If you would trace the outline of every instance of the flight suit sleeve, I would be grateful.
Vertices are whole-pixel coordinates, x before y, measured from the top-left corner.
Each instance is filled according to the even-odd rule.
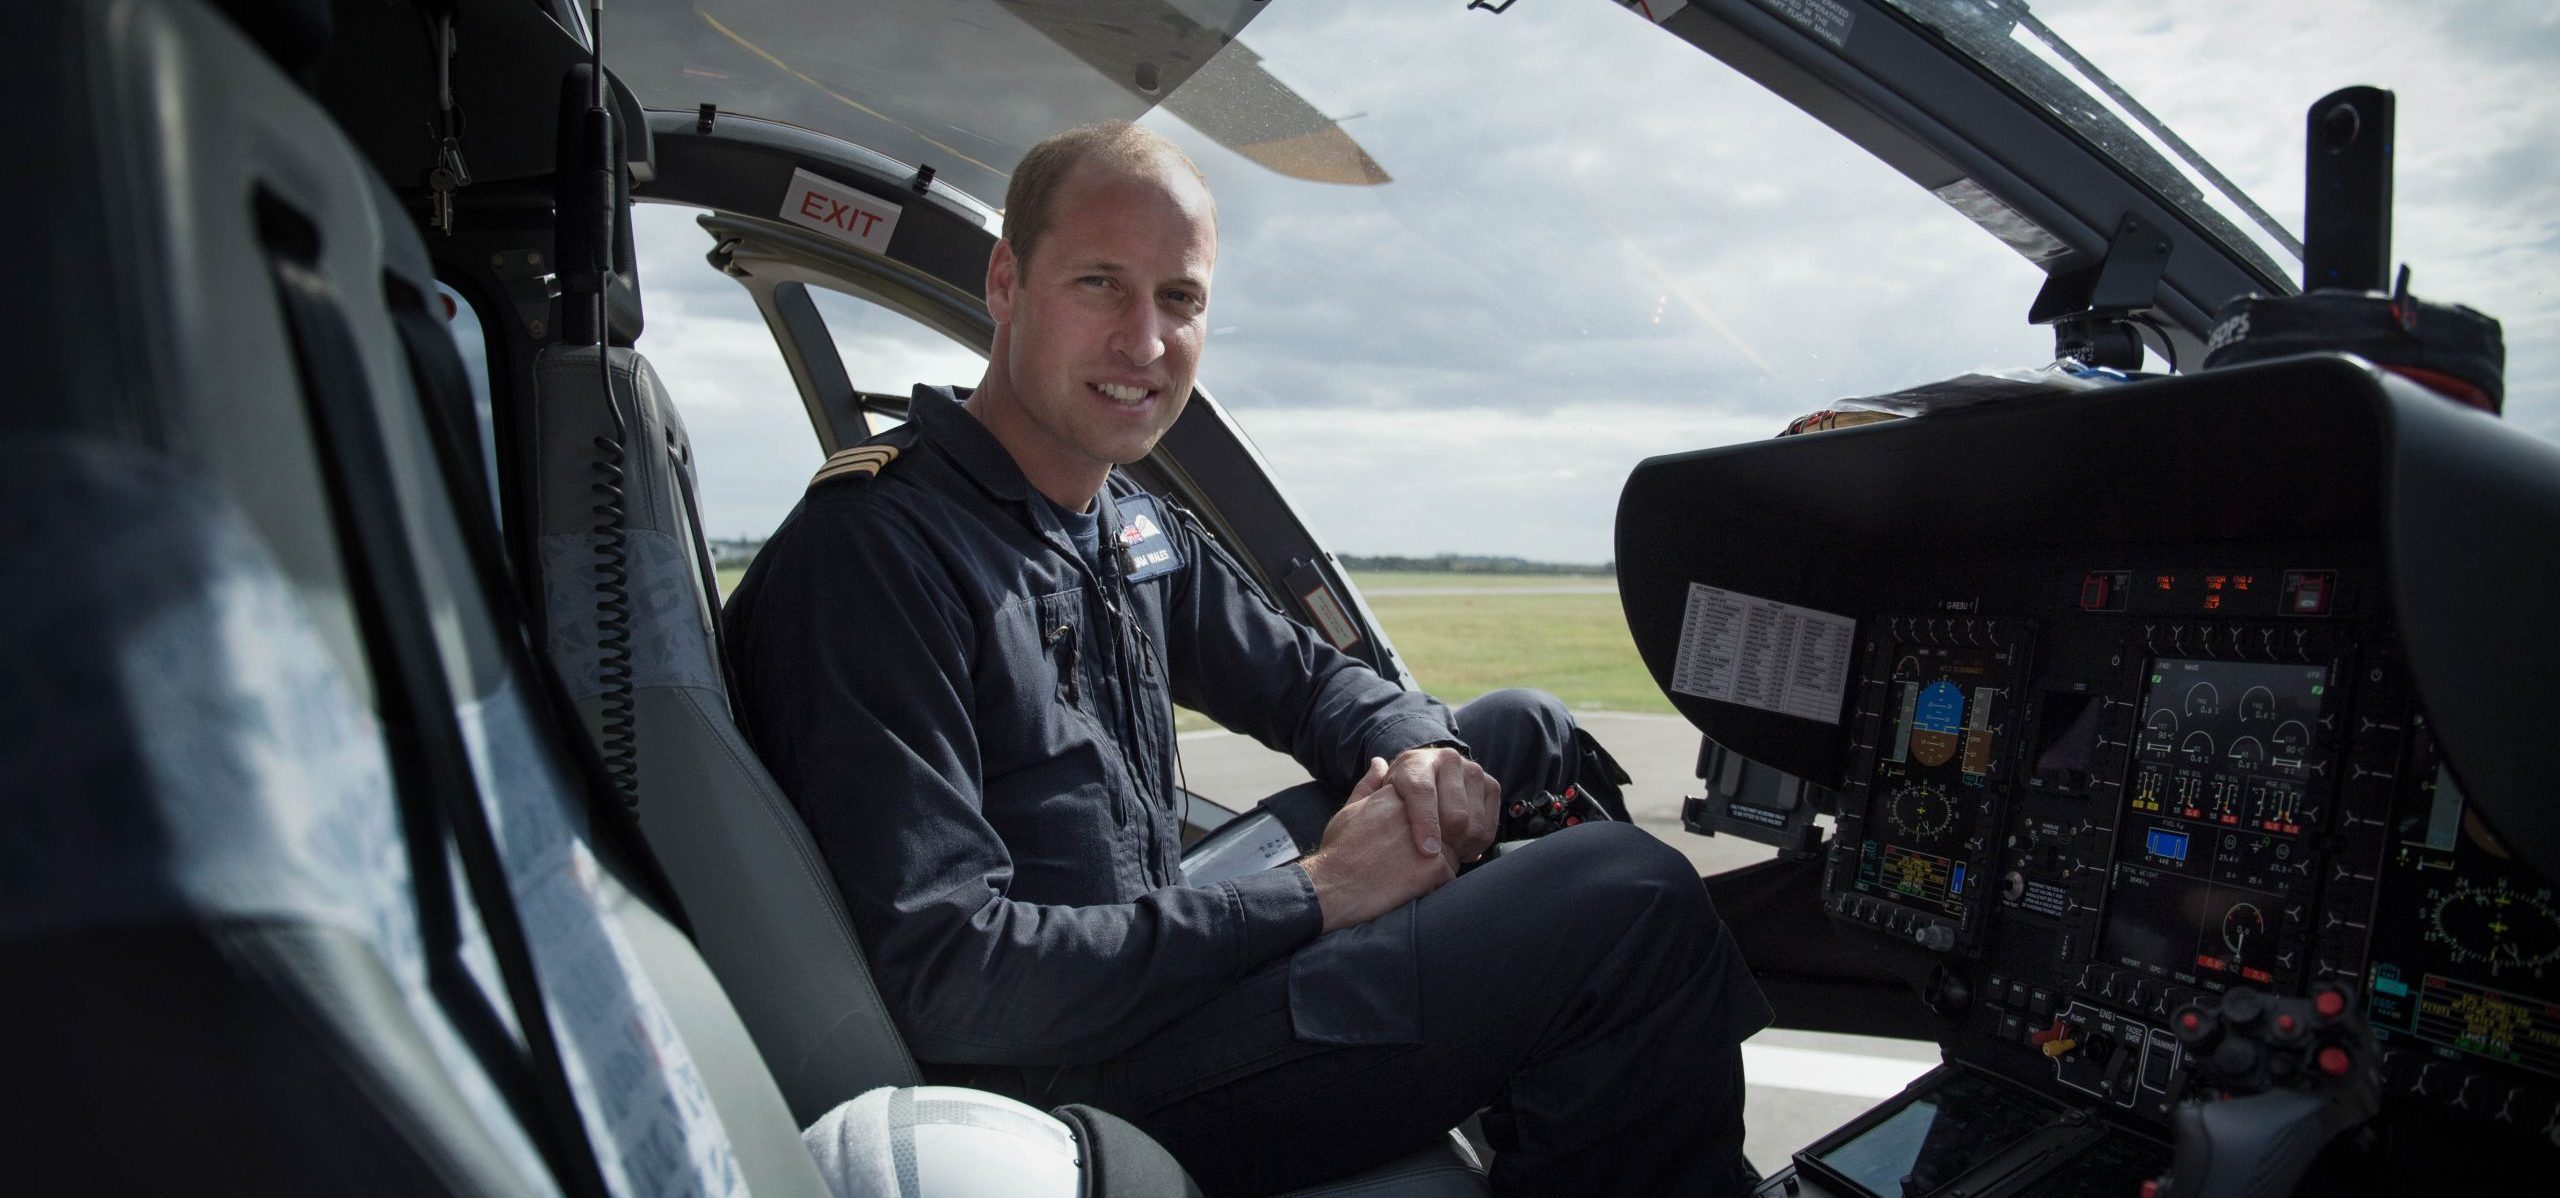
[[[1207,887],[1166,887],[1125,903],[1079,906],[1033,904],[1008,898],[1013,859],[981,808],[984,780],[974,720],[978,619],[952,570],[915,526],[849,505],[811,502],[761,553],[746,588],[750,618],[732,627],[731,648],[749,737],[809,825],[843,895],[889,1008],[918,1058],[939,1062],[1036,1066],[1086,1064],[1112,1056],[1318,933],[1322,919],[1309,878],[1294,865]]]
[[[1176,531],[1189,564],[1175,579],[1165,614],[1175,700],[1292,757],[1328,788],[1346,796],[1372,757],[1391,759],[1408,749],[1439,742],[1463,747],[1448,707],[1425,693],[1407,690],[1335,648],[1311,628],[1283,613],[1188,511],[1174,507]]]

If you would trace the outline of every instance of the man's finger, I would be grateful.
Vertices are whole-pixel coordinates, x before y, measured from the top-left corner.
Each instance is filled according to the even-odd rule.
[[[1449,835],[1465,839],[1480,832],[1470,806],[1473,794],[1468,784],[1470,771],[1475,769],[1474,763],[1454,752],[1442,753],[1434,763],[1435,789],[1442,816],[1442,827]]]
[[[1404,784],[1397,788],[1407,802],[1409,825],[1418,851],[1427,856],[1437,856],[1441,850],[1441,826],[1438,789],[1432,776],[1432,762],[1425,759],[1404,761]]]
[[[1387,785],[1389,770],[1388,762],[1383,758],[1373,757],[1360,780],[1353,787],[1348,801],[1355,802],[1366,797]]]

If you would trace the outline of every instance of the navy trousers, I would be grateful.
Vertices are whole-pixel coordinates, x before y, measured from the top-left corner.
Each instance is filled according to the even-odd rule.
[[[1056,1074],[1039,1101],[1088,1103],[1127,1118],[1172,1151],[1211,1195],[1271,1193],[1341,1177],[1423,1147],[1481,1109],[1494,1156],[1490,1178],[1498,1194],[1744,1193],[1741,1039],[1768,1023],[1768,1007],[1686,858],[1638,828],[1613,823],[1580,825],[1511,850],[1385,919],[1332,933],[1300,951],[1413,971],[1396,993],[1419,1011],[1389,1013],[1399,1030],[1368,1044],[1306,1030],[1359,1023],[1361,1010],[1312,1010],[1346,991],[1311,985],[1294,958],[1271,964],[1113,1060]],[[1509,794],[1532,786],[1557,791],[1574,780],[1573,721],[1557,701],[1536,691],[1491,694],[1459,711],[1460,733]]]

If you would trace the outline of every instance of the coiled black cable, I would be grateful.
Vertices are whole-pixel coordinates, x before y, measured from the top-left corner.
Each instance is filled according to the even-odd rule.
[[[598,345],[606,379],[605,401],[613,417],[615,435],[597,434],[592,443],[598,455],[591,484],[596,580],[596,636],[601,694],[599,750],[618,796],[628,807],[637,805],[636,674],[633,663],[629,549],[624,487],[624,423],[619,403],[612,396],[609,345]]]
[[[617,177],[621,169],[601,58],[601,0],[593,0],[590,10],[592,168],[601,172],[594,200],[602,210],[593,247],[595,334],[602,395],[614,432],[595,436],[594,493],[598,669],[602,686],[598,747],[618,796],[627,807],[637,809],[639,765],[636,732],[636,673],[633,667],[629,540],[625,488],[625,450],[630,435],[620,401],[615,396],[609,295],[615,243],[614,223],[619,217]]]

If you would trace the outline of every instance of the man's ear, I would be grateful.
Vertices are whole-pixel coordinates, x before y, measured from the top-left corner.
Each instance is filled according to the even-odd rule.
[[[1000,238],[991,254],[985,282],[986,301],[991,315],[1000,326],[1009,323],[1016,290],[1019,285],[1019,264],[1010,240]]]

